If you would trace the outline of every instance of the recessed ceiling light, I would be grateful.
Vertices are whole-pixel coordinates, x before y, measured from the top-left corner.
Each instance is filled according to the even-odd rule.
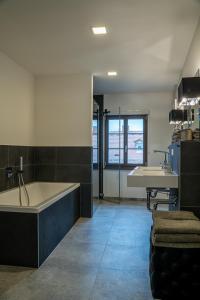
[[[106,34],[107,32],[106,27],[104,26],[102,27],[92,27],[92,30],[95,35],[97,35]]]
[[[110,71],[106,74],[109,76],[117,76],[117,72],[115,71]]]

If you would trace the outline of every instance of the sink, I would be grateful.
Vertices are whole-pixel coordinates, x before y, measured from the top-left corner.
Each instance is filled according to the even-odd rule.
[[[154,167],[137,167],[128,174],[127,181],[127,186],[130,187],[146,187],[165,188],[178,188],[178,175],[172,172],[170,172],[160,167],[152,166]]]

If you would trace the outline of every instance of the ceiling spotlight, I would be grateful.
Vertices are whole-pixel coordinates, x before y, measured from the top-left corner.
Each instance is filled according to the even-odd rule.
[[[117,76],[117,72],[115,71],[110,71],[106,74],[109,76]]]
[[[107,33],[107,30],[105,26],[101,26],[103,27],[92,27],[92,30],[95,35],[102,35]]]

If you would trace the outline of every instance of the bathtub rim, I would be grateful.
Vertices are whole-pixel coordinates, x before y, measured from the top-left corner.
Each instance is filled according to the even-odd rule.
[[[39,183],[43,183],[54,184],[58,183],[67,184],[71,184],[71,186],[66,189],[63,190],[63,189],[59,192],[46,199],[40,203],[36,205],[32,206],[27,206],[5,205],[1,205],[0,203],[0,211],[3,212],[12,212],[21,213],[19,212],[28,213],[39,213],[51,205],[55,203],[62,198],[68,194],[72,192],[76,189],[80,187],[80,183],[62,182],[49,182],[39,181],[36,181],[26,184],[28,186],[32,184]],[[9,193],[9,191],[12,191],[19,188],[17,187],[14,188],[9,190],[7,190],[0,192],[0,195],[4,193]]]

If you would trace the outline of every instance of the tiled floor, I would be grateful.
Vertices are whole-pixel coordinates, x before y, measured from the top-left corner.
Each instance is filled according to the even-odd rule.
[[[80,219],[49,257],[43,265],[37,270],[23,268],[0,266],[0,300],[100,300],[148,300],[152,299],[149,286],[148,269],[149,237],[151,222],[151,214],[146,209],[144,203],[140,202],[124,202],[121,204],[111,204],[105,202],[98,207],[93,219]]]

